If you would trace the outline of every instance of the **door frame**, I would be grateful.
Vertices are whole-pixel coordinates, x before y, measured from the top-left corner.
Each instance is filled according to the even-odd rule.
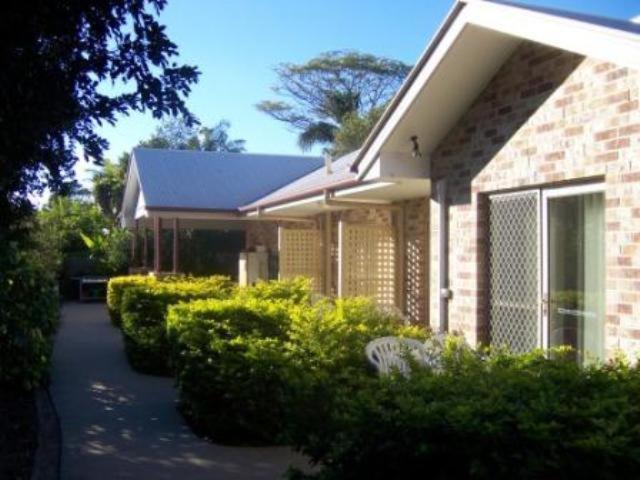
[[[539,270],[541,278],[540,311],[541,347],[545,350],[549,348],[549,239],[549,215],[548,211],[549,203],[549,199],[583,195],[595,193],[605,193],[605,186],[604,182],[556,187],[541,188],[539,205],[541,212],[539,217],[540,221],[539,226],[541,254],[540,255],[541,264]]]

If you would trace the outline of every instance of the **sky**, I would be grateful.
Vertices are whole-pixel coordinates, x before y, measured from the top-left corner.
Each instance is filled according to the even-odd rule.
[[[335,0],[312,1],[306,0],[170,0],[160,17],[172,41],[178,45],[181,62],[197,65],[202,74],[187,101],[187,107],[206,125],[212,125],[225,118],[231,122],[230,134],[232,138],[244,138],[248,152],[265,153],[299,154],[295,132],[256,109],[255,105],[263,99],[276,99],[269,88],[276,82],[273,67],[282,62],[303,63],[322,52],[349,49],[397,59],[413,65],[453,4],[451,0]],[[151,135],[158,123],[148,115],[135,113],[128,117],[121,117],[115,126],[102,127],[99,131],[111,144],[106,158],[115,158]],[[640,15],[640,0],[520,0],[524,3],[624,19]],[[86,179],[87,162],[80,160],[76,170],[81,181]]]

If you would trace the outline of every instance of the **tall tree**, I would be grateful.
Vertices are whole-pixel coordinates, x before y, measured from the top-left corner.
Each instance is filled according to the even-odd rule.
[[[364,114],[352,113],[347,114],[343,120],[342,124],[335,134],[331,148],[327,149],[328,153],[335,157],[343,155],[360,148],[368,135],[383,113],[385,106],[379,106]]]
[[[189,123],[183,118],[176,118],[169,118],[160,125],[149,139],[142,141],[139,145],[144,147],[183,150],[194,150],[237,153],[245,152],[245,139],[230,139],[228,131],[231,122],[223,119],[212,127],[199,127]]]
[[[366,117],[368,113],[386,103],[396,91],[411,67],[399,61],[352,51],[332,51],[320,55],[303,64],[284,63],[275,68],[279,82],[271,89],[283,99],[263,101],[256,106],[259,110],[284,123],[299,132],[298,143],[304,151],[317,144],[332,144],[338,131],[348,117]]]
[[[115,224],[118,215],[121,209],[130,155],[126,152],[121,154],[117,161],[106,160],[102,168],[93,172],[92,181],[92,191],[95,202],[106,217],[110,219]]]
[[[63,191],[72,178],[77,146],[82,148],[85,158],[101,159],[108,142],[96,133],[96,127],[104,123],[114,124],[118,115],[136,111],[150,111],[157,119],[167,114],[181,115],[189,121],[193,120],[183,100],[200,74],[195,67],[177,64],[174,59],[178,54],[176,45],[170,41],[157,17],[166,4],[166,0],[105,0],[97,1],[57,0],[27,0],[22,2],[6,1],[0,7],[0,100],[0,233],[4,232],[31,209],[29,196],[49,188],[55,192]],[[111,94],[103,88],[105,81],[116,85]]]

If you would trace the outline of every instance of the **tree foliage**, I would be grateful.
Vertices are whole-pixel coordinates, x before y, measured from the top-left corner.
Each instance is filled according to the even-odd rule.
[[[111,219],[114,224],[117,222],[117,217],[121,209],[130,155],[126,152],[120,155],[116,162],[107,159],[101,169],[94,171],[92,178],[92,191],[95,202],[105,216]]]
[[[33,234],[37,247],[32,254],[39,258],[38,263],[46,265],[48,270],[56,273],[64,280],[66,279],[69,261],[75,259],[85,260],[91,271],[83,273],[104,274],[120,273],[126,269],[128,259],[129,233],[115,226],[110,218],[106,217],[96,205],[87,200],[71,197],[54,196],[44,208],[37,213]]]
[[[329,151],[332,156],[337,157],[359,149],[384,111],[384,106],[379,106],[362,115],[355,113],[351,113],[346,115],[341,126],[336,132],[334,137],[333,144]]]
[[[306,150],[317,144],[330,144],[334,142],[337,133],[348,118],[366,118],[369,113],[387,102],[396,91],[411,67],[399,61],[353,51],[332,51],[320,55],[303,64],[282,63],[275,70],[279,82],[271,89],[282,99],[263,101],[256,106],[259,110],[288,125],[300,133],[298,139],[300,147]]]
[[[96,127],[104,123],[114,124],[118,115],[136,111],[150,111],[157,119],[167,114],[181,115],[189,121],[194,120],[185,106],[184,99],[199,74],[195,67],[176,63],[177,49],[157,19],[167,0],[105,0],[98,2],[33,0],[26,2],[4,2],[0,8],[0,63],[3,71],[0,77],[0,194],[0,226],[4,231],[31,210],[29,195],[41,192],[47,187],[56,192],[64,191],[76,160],[76,147],[82,147],[86,158],[101,159],[108,142],[96,133]],[[116,87],[109,94],[103,86],[109,82]]]
[[[181,150],[194,150],[220,152],[240,153],[245,151],[245,139],[231,139],[228,132],[231,123],[225,119],[210,127],[199,127],[179,117],[166,119],[155,131],[153,135],[147,140],[140,142],[140,147]]]

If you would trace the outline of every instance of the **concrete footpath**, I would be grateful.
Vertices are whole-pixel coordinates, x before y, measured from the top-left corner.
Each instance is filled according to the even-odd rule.
[[[110,325],[104,304],[66,304],[63,309],[61,326],[56,338],[54,354],[51,392],[60,417],[62,432],[62,480],[98,479],[177,479],[186,480],[209,479],[279,479],[289,464],[304,465],[304,460],[286,447],[255,448],[251,447],[230,447],[211,444],[195,436],[185,424],[175,407],[176,397],[172,379],[142,375],[132,371],[126,360],[119,331]]]

